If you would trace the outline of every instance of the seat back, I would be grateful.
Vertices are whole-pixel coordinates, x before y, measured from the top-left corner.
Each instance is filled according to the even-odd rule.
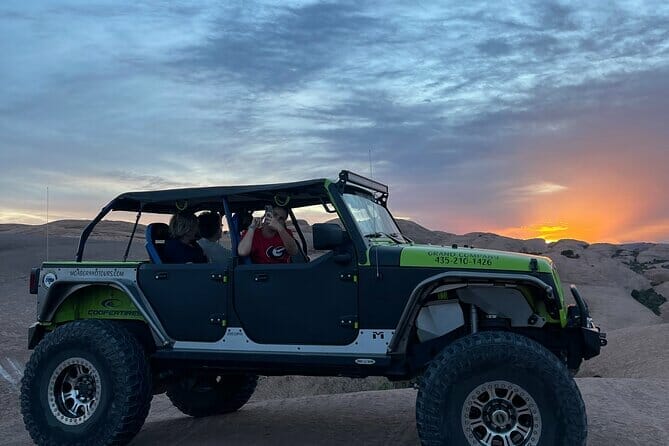
[[[166,240],[170,239],[168,225],[164,223],[152,223],[147,226],[145,239],[146,239],[145,246],[150,259],[154,264],[162,264],[165,245]]]
[[[248,218],[248,215],[243,215],[238,212],[233,214],[230,223],[230,235],[232,243],[232,246],[238,246],[240,240],[240,236],[241,230],[246,228],[250,222],[247,222]],[[236,252],[232,254],[234,257],[238,257],[238,264],[251,264],[252,262],[249,256],[238,256]]]
[[[304,252],[301,245],[298,242],[297,244],[299,252],[295,255],[291,256],[291,263],[307,263],[311,260],[310,259]]]

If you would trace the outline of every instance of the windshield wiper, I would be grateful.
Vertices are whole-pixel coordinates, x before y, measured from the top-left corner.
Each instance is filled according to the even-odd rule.
[[[397,243],[401,244],[405,243],[405,241],[397,237],[397,234],[390,234],[383,232],[375,232],[373,233],[369,233],[364,235],[365,238],[373,239],[378,238],[387,238]]]
[[[414,242],[413,240],[403,234],[399,233],[392,233],[388,235],[403,239],[406,243],[410,243],[413,244]]]

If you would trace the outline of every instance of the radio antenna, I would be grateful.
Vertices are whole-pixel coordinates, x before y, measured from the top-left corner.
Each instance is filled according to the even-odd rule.
[[[370,179],[373,179],[372,164],[372,158],[371,147],[368,151],[369,155],[369,171]]]
[[[46,259],[48,262],[49,258],[49,226],[48,228],[49,220],[49,188],[47,185],[46,190],[46,226],[45,224],[46,230]]]

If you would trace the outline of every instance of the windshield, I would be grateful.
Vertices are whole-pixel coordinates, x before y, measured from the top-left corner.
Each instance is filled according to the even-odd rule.
[[[386,238],[402,244],[407,242],[402,236],[399,229],[393,220],[386,208],[365,197],[351,194],[344,194],[343,198],[361,233],[367,239]]]

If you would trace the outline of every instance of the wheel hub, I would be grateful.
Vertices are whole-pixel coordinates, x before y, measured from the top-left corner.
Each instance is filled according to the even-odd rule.
[[[95,394],[95,381],[88,375],[84,375],[83,377],[79,378],[74,386],[77,395],[80,400],[85,401],[94,398]]]
[[[57,420],[66,425],[79,425],[91,418],[99,403],[102,387],[99,373],[89,361],[83,358],[69,358],[58,365],[51,375],[48,387],[48,401],[51,412]]]
[[[510,414],[503,410],[498,409],[494,411],[489,421],[487,420],[491,425],[497,429],[501,430],[505,430],[510,427],[512,422],[515,421],[513,415]]]
[[[509,430],[516,424],[516,411],[513,405],[502,399],[495,399],[488,402],[483,408],[482,420],[487,427],[498,432],[504,432]]]
[[[536,403],[529,393],[517,385],[504,381],[497,381],[483,384],[474,389],[467,397],[463,406],[461,417],[463,430],[470,446],[537,446],[539,441],[541,432],[541,417]]]

